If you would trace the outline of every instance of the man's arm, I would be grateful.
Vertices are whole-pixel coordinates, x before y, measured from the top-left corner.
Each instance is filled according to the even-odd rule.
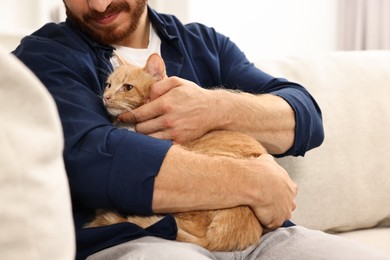
[[[179,143],[198,138],[208,131],[215,129],[229,129],[241,131],[254,137],[266,146],[270,153],[277,155],[303,155],[309,150],[320,145],[324,137],[321,112],[315,100],[303,86],[285,79],[273,77],[255,67],[245,56],[243,52],[228,38],[211,29],[198,24],[193,24],[186,27],[190,32],[199,36],[195,39],[186,34],[186,30],[179,36],[189,40],[181,47],[187,50],[187,54],[181,64],[185,64],[178,73],[172,65],[172,54],[167,45],[162,44],[167,61],[167,72],[174,76],[153,85],[151,91],[151,102],[133,111],[133,116],[137,120],[136,130],[141,133],[163,139],[169,139]],[[241,95],[227,91],[213,89],[218,86],[235,91],[238,90],[252,95]]]
[[[223,103],[220,105],[211,106],[216,109],[215,113],[223,113],[228,116],[223,117],[218,121],[219,125],[215,128],[221,129],[241,131],[253,137],[261,143],[267,150],[270,154],[282,154],[292,147],[294,141],[295,121],[295,115],[293,110],[289,104],[282,98],[276,95],[268,94],[255,95],[240,93],[235,93],[221,90],[215,91],[214,95],[216,104]],[[221,107],[225,107],[225,111],[218,111]]]
[[[283,98],[271,94],[253,95],[240,92],[234,92],[226,90],[209,90],[201,88],[189,81],[174,77],[155,83],[151,90],[151,102],[135,110],[130,114],[121,116],[125,120],[135,120],[139,123],[135,126],[137,131],[157,138],[171,140],[181,143],[195,139],[212,130],[218,129],[240,131],[252,136],[262,143],[271,154],[281,154],[287,151],[292,145],[294,141],[294,130],[295,124],[294,111]]]
[[[270,155],[263,155],[255,159],[247,159],[243,160],[216,156],[210,157],[185,150],[177,145],[173,145],[169,151],[155,180],[152,208],[154,212],[161,213],[228,208],[242,205],[246,205],[252,208],[261,223],[268,228],[275,228],[280,226],[283,222],[291,217],[291,213],[295,208],[295,198],[297,191],[297,187],[291,180],[285,170],[276,163]]]

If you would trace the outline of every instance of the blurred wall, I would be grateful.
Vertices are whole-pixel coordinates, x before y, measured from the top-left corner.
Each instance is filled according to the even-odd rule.
[[[185,23],[192,22],[200,22],[215,28],[220,32],[230,37],[251,58],[270,55],[281,55],[336,50],[337,22],[336,0],[243,0],[239,1],[233,0],[149,0],[150,5],[161,12],[174,14]],[[0,0],[1,7],[0,12],[0,44],[10,49],[17,45],[21,36],[29,34],[51,19],[53,9],[58,5],[62,6],[62,0]]]
[[[220,32],[230,37],[250,57],[284,55],[335,50],[337,45],[336,39],[337,35],[337,0],[243,0],[239,1],[233,0],[182,0],[177,9],[174,3],[180,1],[170,0],[151,0],[151,4],[159,11],[176,14],[183,22],[200,22],[215,28]]]
[[[62,0],[0,0],[0,44],[11,52],[19,42],[21,37],[31,33],[50,20],[52,10],[60,4],[62,4]]]

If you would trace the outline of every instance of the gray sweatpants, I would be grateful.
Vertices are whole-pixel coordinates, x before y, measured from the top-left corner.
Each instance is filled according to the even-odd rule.
[[[302,227],[291,227],[287,228],[281,228],[264,235],[260,244],[257,246],[250,247],[243,251],[229,252],[211,252],[192,244],[166,240],[154,237],[145,237],[106,249],[88,257],[87,260],[109,260],[113,259],[124,260],[209,260],[231,260],[235,259],[250,260],[258,259],[273,260],[317,260],[321,259],[328,260],[390,260],[390,258],[371,248],[365,247],[345,239],[334,235],[330,235],[319,231],[310,230]]]

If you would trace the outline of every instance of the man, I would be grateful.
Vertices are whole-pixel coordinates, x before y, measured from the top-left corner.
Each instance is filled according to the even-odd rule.
[[[324,138],[320,109],[306,90],[300,85],[272,77],[254,67],[234,43],[214,30],[198,24],[184,26],[173,16],[159,14],[147,7],[147,0],[64,0],[67,10],[67,22],[60,24],[48,24],[24,40],[14,52],[41,79],[55,99],[61,118],[65,139],[64,158],[70,185],[77,238],[77,259],[106,259],[233,259],[235,253],[250,259],[279,259],[293,256],[299,259],[312,259],[341,244],[324,234],[293,226],[287,221],[295,207],[296,186],[285,171],[268,155],[263,155],[253,161],[201,155],[184,150],[175,144],[195,139],[214,129],[238,130],[257,138],[273,155],[304,155],[306,151],[320,145]],[[129,223],[87,229],[82,227],[93,218],[95,209],[102,208],[114,209],[124,214],[139,214],[144,215],[234,207],[247,204],[254,212],[263,226],[272,231],[264,235],[260,245],[241,252],[211,252],[194,245],[174,241],[177,227],[169,214],[161,221],[145,230]],[[142,66],[150,54],[156,52],[161,54],[166,64],[168,77],[152,86],[150,102],[127,115],[122,116],[122,120],[136,119],[136,133],[114,127],[104,109],[101,98],[107,75],[112,69],[111,59],[114,49],[131,62]],[[253,95],[244,95],[222,90],[214,90],[216,86],[242,90]],[[340,251],[338,246],[328,255],[330,259]],[[324,240],[328,245],[313,251]],[[302,244],[306,246],[310,250],[303,250]]]

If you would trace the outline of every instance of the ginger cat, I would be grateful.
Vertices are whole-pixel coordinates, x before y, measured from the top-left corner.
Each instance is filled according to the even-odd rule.
[[[242,250],[259,242],[263,229],[251,209],[247,205],[233,208],[217,210],[174,213],[173,215],[177,223],[178,228],[177,241],[195,243],[211,251],[229,251]],[[135,67],[127,63],[117,56],[121,64],[108,78],[103,101],[108,111],[114,118],[124,112],[129,111],[147,102],[150,85],[166,77],[165,72],[165,65],[161,57],[157,54],[151,54],[144,68]],[[226,131],[211,131],[199,139],[181,145],[187,149],[211,156],[219,155],[237,158],[245,158],[256,157],[267,152],[265,148],[254,139],[240,132]],[[108,210],[97,210],[96,218],[85,227],[94,227],[108,225],[123,222],[130,222],[145,228],[159,221],[163,216],[156,215],[152,216],[123,216],[114,211]]]

